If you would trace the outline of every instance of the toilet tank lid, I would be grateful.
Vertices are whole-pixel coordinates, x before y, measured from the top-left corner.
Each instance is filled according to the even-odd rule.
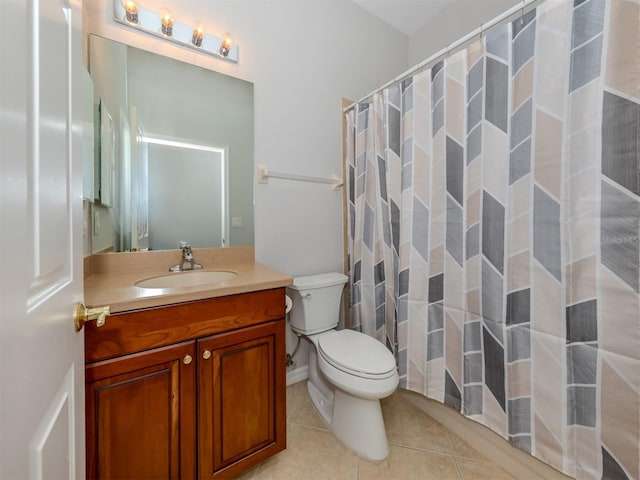
[[[330,286],[344,284],[348,281],[348,276],[335,272],[331,273],[327,273],[296,277],[293,278],[293,284],[287,287],[294,290],[303,290],[327,287]]]

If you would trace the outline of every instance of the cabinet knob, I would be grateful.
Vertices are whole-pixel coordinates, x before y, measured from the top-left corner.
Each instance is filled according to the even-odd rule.
[[[185,355],[183,359],[183,363],[186,365],[189,365],[192,361],[193,359],[191,355],[187,354],[188,355]]]
[[[211,351],[207,350],[204,350],[202,354],[203,359],[207,360],[212,356]]]

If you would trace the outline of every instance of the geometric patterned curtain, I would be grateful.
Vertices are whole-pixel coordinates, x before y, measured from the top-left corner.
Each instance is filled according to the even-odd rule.
[[[349,235],[353,240],[349,242],[349,251],[352,292],[351,327],[376,338],[387,346],[392,352],[397,353],[395,329],[397,324],[396,310],[398,263],[398,230],[390,225],[398,226],[398,209],[396,204],[388,199],[388,180],[386,166],[387,150],[398,152],[397,139],[389,146],[389,131],[385,126],[383,103],[387,104],[382,97],[388,97],[389,89],[380,94],[375,94],[371,104],[358,104],[355,112],[349,112],[347,120],[349,126],[356,129],[355,136],[347,136],[347,141],[356,139],[358,155],[353,157],[354,147],[348,147],[352,161],[348,162],[349,194]],[[392,239],[392,229],[397,238]],[[353,114],[357,118],[354,126]],[[397,118],[400,112],[395,111]],[[395,124],[400,125],[396,118]]]
[[[347,113],[348,211],[352,327],[379,339],[396,354],[402,387],[442,402],[490,428],[535,457],[575,478],[640,478],[640,7],[637,0],[548,0],[531,12],[486,34],[465,49],[379,93]]]

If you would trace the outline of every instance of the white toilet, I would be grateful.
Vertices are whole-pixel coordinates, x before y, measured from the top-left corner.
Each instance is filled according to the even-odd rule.
[[[307,386],[313,404],[326,424],[341,442],[359,454],[371,460],[381,460],[387,456],[389,449],[379,400],[390,395],[396,390],[399,379],[394,357],[390,351],[376,339],[352,330],[334,330],[338,323],[342,291],[348,277],[338,273],[328,273],[294,278],[287,292],[292,300],[290,322],[292,330],[308,339],[315,348],[309,348],[309,379]]]

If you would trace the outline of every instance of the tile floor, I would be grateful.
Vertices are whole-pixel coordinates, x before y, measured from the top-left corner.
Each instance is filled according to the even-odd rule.
[[[287,449],[240,476],[241,480],[403,480],[417,479],[452,480],[503,480],[515,478],[468,445],[465,441],[421,411],[407,400],[398,392],[381,402],[390,449],[387,459],[377,462],[369,461],[360,457],[342,445],[327,429],[315,411],[308,397],[305,381],[289,386],[287,390]]]

